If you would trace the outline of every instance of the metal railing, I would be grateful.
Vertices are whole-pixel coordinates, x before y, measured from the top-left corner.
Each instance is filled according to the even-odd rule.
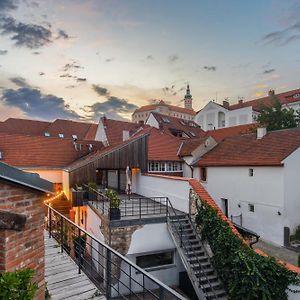
[[[169,201],[167,197],[143,197],[130,196],[121,199],[120,208],[120,218],[132,217],[134,219],[141,219],[146,217],[157,216],[167,216],[168,211],[168,207]],[[110,219],[110,215],[111,209],[110,200],[102,193],[94,189],[90,189],[88,193],[88,201],[101,213],[109,217]]]
[[[66,252],[75,262],[78,266],[78,273],[84,272],[101,291],[105,294],[107,299],[126,299],[131,300],[135,299],[140,300],[145,299],[150,300],[154,299],[167,300],[171,299],[180,300],[185,300],[187,299],[149,274],[113,249],[73,222],[48,205],[46,205],[48,209],[48,215],[46,225],[49,234],[49,238],[54,237],[60,245],[61,252]]]
[[[243,226],[242,219],[242,213],[239,215],[235,215],[237,216],[231,215],[230,214],[230,219],[232,223],[242,226]]]
[[[205,282],[209,285],[211,289],[211,293],[214,293],[214,296],[217,298],[211,283],[207,274],[206,274],[198,255],[195,252],[195,245],[191,242],[189,238],[184,238],[183,229],[187,224],[186,219],[182,219],[182,215],[188,217],[189,223],[193,232],[197,238],[197,242],[199,242],[204,253],[209,260],[209,256],[204,245],[202,240],[198,236],[197,231],[193,224],[192,220],[188,214],[180,214],[176,212],[176,211],[169,200],[169,206],[167,222],[171,230],[175,233],[178,240],[180,244],[180,246],[186,254],[188,253],[195,254],[195,262],[192,264],[197,264],[199,271],[193,271],[190,267],[191,264],[187,261],[190,271],[193,275],[195,281],[197,282],[197,286],[201,289],[200,293],[203,293],[206,297],[206,293],[203,290],[203,283],[200,282],[200,277],[205,278]],[[198,272],[198,276],[197,278],[195,272]]]

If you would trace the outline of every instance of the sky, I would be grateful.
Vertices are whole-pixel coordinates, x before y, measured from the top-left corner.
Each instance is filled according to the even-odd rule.
[[[249,100],[266,95],[269,89],[274,89],[278,93],[300,87],[299,67],[300,63],[300,0],[253,0],[249,1],[227,0],[75,0],[0,0],[0,121],[13,117],[49,120],[58,118],[97,122],[102,115],[117,119],[128,119],[137,107],[162,99],[171,104],[182,106],[186,84],[189,83],[193,97],[193,106],[196,112],[212,99],[220,103],[225,99],[234,104],[240,99]]]

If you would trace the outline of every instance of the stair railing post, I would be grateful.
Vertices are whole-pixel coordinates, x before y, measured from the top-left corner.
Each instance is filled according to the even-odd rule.
[[[141,198],[139,198],[139,217],[141,220]]]
[[[78,261],[78,273],[81,274],[81,231],[79,228],[78,233],[77,245],[78,249],[77,247],[78,251],[77,249]],[[76,246],[75,248],[75,254],[76,252]]]
[[[60,237],[61,249],[61,253],[63,253],[63,234],[64,236],[63,227],[63,218],[61,215],[60,220]]]
[[[181,223],[179,227],[180,233],[180,246],[182,249],[183,243],[183,228]]]
[[[106,285],[106,299],[111,299],[111,252],[107,247],[106,252]]]
[[[49,212],[48,219],[48,226],[49,234],[49,238],[51,238],[52,223],[52,215],[50,206],[48,204],[48,214]]]

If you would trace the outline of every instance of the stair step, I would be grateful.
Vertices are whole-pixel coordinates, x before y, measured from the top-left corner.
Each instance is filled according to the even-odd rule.
[[[219,299],[227,299],[226,297],[224,298],[220,298],[226,296],[226,294],[224,290],[223,289],[221,290],[211,291],[206,293],[207,300],[217,299],[221,300]]]
[[[201,288],[206,292],[212,291],[212,290],[216,291],[217,290],[221,290],[222,286],[220,281],[213,281],[215,282],[206,283],[201,285]]]
[[[194,257],[200,255],[200,256],[205,254],[205,253],[202,249],[202,248],[196,250],[195,249],[192,251],[189,249],[188,248],[186,252],[185,250],[185,252],[188,257],[189,258]]]
[[[196,267],[195,267],[197,270],[195,272],[196,275],[202,274],[202,272],[201,271],[206,269],[210,267],[212,267],[212,265],[210,261],[206,261],[208,262],[202,262],[200,267],[199,265]]]
[[[199,277],[199,281],[200,283],[204,283],[208,281],[212,282],[217,281],[219,280],[217,276],[214,274],[212,275],[206,275]]]

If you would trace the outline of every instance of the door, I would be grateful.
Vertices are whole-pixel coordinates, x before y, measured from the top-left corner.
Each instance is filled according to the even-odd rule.
[[[221,197],[222,209],[222,210],[226,216],[227,217],[229,216],[228,203],[228,199],[222,198]]]

